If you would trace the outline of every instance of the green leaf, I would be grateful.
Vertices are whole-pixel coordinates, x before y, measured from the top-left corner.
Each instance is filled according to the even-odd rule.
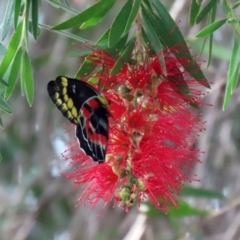
[[[80,78],[88,75],[95,69],[96,65],[96,64],[89,60],[85,59],[83,63],[77,71],[76,75],[75,73],[75,78]]]
[[[94,45],[94,42],[92,42],[86,39],[70,33],[63,31],[56,31],[56,33],[60,34],[69,38],[75,40],[79,42],[84,43],[88,42],[89,44]],[[43,28],[51,31],[51,27],[47,25],[43,24],[38,24],[39,26]],[[106,46],[107,46],[107,42],[106,42],[104,43],[102,44]]]
[[[8,113],[12,114],[12,111],[10,107],[5,100],[3,100],[0,96],[0,108],[4,111]]]
[[[70,53],[69,56],[70,57],[82,57],[90,54],[92,51],[91,49],[84,49],[82,50],[76,51],[75,49],[75,51]]]
[[[125,33],[116,44],[115,46],[111,48],[107,48],[106,50],[111,54],[115,56],[120,54],[122,52],[126,45],[128,38],[128,34]]]
[[[231,58],[229,65],[227,80],[223,105],[223,110],[225,110],[229,102],[230,98],[231,95],[234,89],[237,84],[238,80],[239,65],[240,59],[239,60],[240,51],[240,47],[239,42],[236,36],[234,38],[232,53]]]
[[[227,15],[231,10],[230,7],[231,4],[229,4],[229,0],[223,0],[222,3],[222,9],[223,13]]]
[[[236,36],[234,37],[232,53],[231,58],[229,65],[229,69],[227,78],[230,79],[233,73],[236,69],[239,61],[239,53],[240,49],[239,42]]]
[[[16,30],[18,22],[18,19],[20,14],[21,8],[21,0],[15,0],[14,11],[14,29]]]
[[[25,18],[23,20],[24,26],[23,31],[24,29],[25,33],[23,37],[25,44],[26,49],[28,46],[28,39],[29,33],[28,35],[29,23],[29,19],[30,11],[31,1],[29,0],[25,2]]]
[[[1,116],[0,119],[0,127],[3,128],[3,124]],[[0,160],[2,160],[2,157],[0,153]]]
[[[208,60],[207,67],[209,67],[211,61],[212,55],[213,38],[213,34],[210,34],[209,39],[209,49]],[[217,9],[217,4],[215,4],[211,11],[209,20],[210,24],[214,23],[215,21]]]
[[[155,19],[151,20],[151,22],[155,29],[162,42],[167,45],[170,49],[174,46],[178,46],[180,42],[181,43],[181,47],[178,52],[174,51],[173,53],[177,58],[181,58],[183,57],[187,58],[190,62],[191,63],[189,66],[185,66],[185,70],[195,79],[201,84],[206,87],[210,87],[203,73],[198,65],[192,57],[191,55],[188,47],[181,32],[167,11],[162,4],[162,3],[157,0],[151,0],[159,16],[158,18],[155,14]],[[171,34],[171,37],[169,37],[169,34]]]
[[[59,1],[49,0],[44,0],[56,8],[60,8],[66,11],[67,12],[74,14],[75,14],[79,13],[74,9],[70,8],[70,6],[66,4],[60,3]]]
[[[0,65],[0,78],[4,78],[3,77],[11,63],[12,60],[17,50],[21,39],[22,27],[23,26],[22,22],[20,22],[16,30],[13,34],[9,42],[9,44],[7,47],[7,54],[4,56]]]
[[[2,79],[0,79],[0,83],[5,86],[8,86],[8,83]]]
[[[202,20],[210,11],[217,2],[219,0],[210,0],[206,6],[202,9],[196,17],[196,24],[200,23]]]
[[[33,102],[34,96],[34,83],[33,78],[32,69],[29,57],[27,52],[26,51],[22,53],[21,66],[21,85],[23,89],[22,90],[23,93],[26,93],[26,96],[29,104],[31,107]]]
[[[104,16],[95,16],[85,22],[79,27],[81,30],[85,30],[94,26],[100,22],[101,22],[101,21],[105,15],[104,13]]]
[[[77,71],[77,74],[76,72],[75,77],[80,78],[84,76],[88,75],[95,69],[96,65],[96,64],[89,60],[85,59],[83,63]],[[110,29],[107,29],[98,40],[97,39],[96,45],[98,45],[106,42],[106,43],[108,42],[108,38]],[[95,45],[95,44],[91,44],[94,45]]]
[[[0,42],[0,55],[6,55],[7,53],[7,48],[6,50],[5,46],[3,46]]]
[[[31,21],[29,21],[29,32],[33,35],[34,35],[33,30],[33,26]],[[37,37],[39,37],[41,32],[41,30],[38,26],[37,28]]]
[[[61,30],[70,28],[81,25],[85,22],[89,20],[94,16],[95,17],[102,16],[102,17],[106,15],[106,14],[112,7],[115,4],[116,0],[101,0],[84,11],[79,14],[56,26],[51,29],[54,30]]]
[[[171,208],[168,213],[169,216],[174,217],[178,217],[195,216],[204,216],[208,215],[208,211],[194,207],[187,203],[183,201],[179,201],[178,206],[177,208]]]
[[[112,74],[110,75],[116,75],[121,69],[124,65],[125,63],[129,62],[129,61],[131,58],[133,49],[134,49],[135,42],[136,40],[134,36],[128,43],[124,50],[123,50],[115,64],[112,69],[110,73]]]
[[[239,77],[240,65],[239,58],[238,60],[238,64],[236,68],[231,76],[231,78],[229,80],[231,87],[231,94],[232,96],[233,92],[235,89],[238,83]]]
[[[63,2],[64,2],[66,6],[70,7],[68,0],[63,0]]]
[[[7,3],[7,7],[5,13],[4,20],[3,18],[2,35],[2,41],[4,40],[10,28],[10,25],[12,18],[14,7],[14,2],[16,1],[12,0],[8,0]]]
[[[204,28],[195,35],[195,38],[200,38],[208,36],[210,34],[211,34],[223,25],[228,19],[229,18],[225,18],[220,20],[219,20],[211,24]]]
[[[110,47],[114,47],[114,46],[119,40],[123,32],[126,27],[128,20],[132,7],[133,1],[131,0],[127,0],[127,1],[118,14],[114,20],[110,28],[109,36],[108,40],[109,40],[108,46]]]
[[[177,207],[174,206],[170,208],[167,215],[168,219],[170,217],[177,217],[196,216],[204,216],[208,214],[208,211],[194,207],[187,203],[181,200],[179,200],[178,205]],[[150,218],[154,218],[167,217],[162,212],[157,209],[151,204],[148,202],[144,204],[148,205],[147,206],[148,211],[147,209],[146,215]]]
[[[185,186],[184,190],[181,191],[181,196],[189,197],[202,198],[215,198],[220,199],[224,198],[224,195],[221,193],[216,191],[203,188],[194,187],[190,186],[186,185],[188,186]]]
[[[38,7],[39,1],[40,0],[32,0],[32,30],[35,41],[36,40],[38,36],[38,11],[39,5]]]
[[[111,28],[107,29],[97,41],[96,44],[103,42],[108,41],[110,29]]]
[[[196,17],[200,9],[201,3],[200,3],[196,0],[192,0],[190,9],[189,18],[189,22],[190,26],[193,26],[195,22]]]
[[[2,155],[0,153],[0,161],[2,161]],[[0,120],[0,122],[1,122],[1,121]],[[1,125],[1,124],[0,123],[0,125]]]
[[[240,5],[240,1],[239,1],[233,5],[232,8],[233,9],[235,9],[239,7]]]
[[[101,11],[100,9],[98,12],[91,16],[91,18],[81,24],[80,28],[81,30],[85,30],[86,29],[94,26],[102,20],[106,14],[112,7],[115,3],[114,1],[111,6],[111,3],[110,5],[106,7],[106,9]]]
[[[165,61],[163,53],[163,48],[164,48],[161,43],[157,34],[155,31],[154,27],[151,24],[147,19],[148,18],[143,17],[142,21],[144,30],[147,38],[148,38],[150,44],[152,45],[155,52],[158,55],[162,69],[164,75],[166,76],[167,74],[166,68]]]
[[[19,48],[15,56],[14,57],[11,68],[9,76],[8,85],[8,86],[5,91],[4,99],[7,100],[11,95],[14,88],[16,84],[17,79],[19,72],[21,64],[22,52],[22,48]]]
[[[129,16],[128,19],[124,32],[128,32],[132,25],[132,24],[136,17],[139,10],[140,5],[142,1],[143,0],[132,0],[133,2],[132,8]]]
[[[222,110],[224,111],[228,105],[231,95],[231,83],[230,85],[229,81],[227,81],[227,85],[226,85],[224,98]]]

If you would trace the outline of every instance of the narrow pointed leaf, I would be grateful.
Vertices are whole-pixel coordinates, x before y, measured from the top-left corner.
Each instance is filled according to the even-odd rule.
[[[79,78],[85,76],[89,74],[95,69],[96,65],[96,64],[89,60],[85,59],[83,63],[77,71],[77,74],[76,72],[75,77]],[[97,40],[96,45],[106,42],[108,42],[108,38],[110,29],[107,29],[99,39]]]
[[[193,26],[195,22],[196,17],[200,9],[200,5],[201,6],[199,2],[196,0],[192,0],[190,9],[189,18],[189,22],[190,26]]]
[[[233,5],[232,9],[235,9],[239,7],[240,5],[240,1],[239,1]]]
[[[32,0],[32,15],[31,13],[32,19],[32,30],[35,41],[36,40],[38,36],[38,11],[39,5],[38,7],[39,1],[40,0]]]
[[[0,119],[0,127],[3,128],[3,124],[1,116]],[[2,157],[0,153],[0,162],[2,159]]]
[[[106,30],[102,35],[103,36],[99,36],[101,37],[97,40],[96,44],[106,41],[108,41],[109,36],[110,28]]]
[[[237,68],[239,56],[239,52],[240,48],[238,40],[235,36],[234,39],[233,46],[230,62],[229,64],[228,79],[231,78],[232,75],[236,68]]]
[[[33,78],[32,69],[29,57],[27,52],[23,52],[22,54],[21,67],[21,80],[22,84],[21,84],[23,89],[22,90],[26,95],[29,104],[31,107],[33,102],[34,96],[34,83]]]
[[[224,98],[223,105],[222,109],[225,110],[228,105],[231,95],[231,86],[229,82],[230,81],[227,81],[227,85],[226,85]]]
[[[100,22],[101,22],[104,17],[109,10],[111,9],[115,2],[113,2],[112,5],[110,4],[102,11],[100,11],[96,14],[92,16],[91,17],[91,18],[83,23],[80,27],[81,30],[85,30],[86,29],[94,26]]]
[[[208,60],[207,67],[209,67],[211,61],[212,55],[213,38],[213,34],[210,34],[209,39],[209,49]],[[214,23],[215,21],[217,9],[217,4],[215,4],[211,11],[209,20],[210,24]]]
[[[8,86],[8,83],[2,79],[0,79],[0,83],[5,86]]]
[[[239,61],[240,47],[238,41],[238,40],[235,36],[234,39],[232,52],[231,59],[229,65],[227,80],[227,81],[224,98],[223,106],[223,110],[225,110],[228,105],[232,92],[236,85],[238,80],[238,75],[236,75],[239,71]]]
[[[203,188],[195,187],[189,186],[191,185],[186,185],[184,189],[184,190],[181,191],[181,196],[186,197],[184,196],[189,197],[202,198],[206,198],[210,199],[212,198],[219,199],[223,199],[224,197],[224,195],[220,192]]]
[[[136,17],[138,12],[139,12],[139,8],[142,1],[143,0],[132,0],[133,2],[132,8],[129,16],[128,19],[126,26],[124,31],[127,32],[128,32],[132,25],[132,24]]]
[[[120,56],[115,64],[112,69],[111,72],[112,75],[116,75],[121,69],[124,65],[124,64],[128,63],[131,58],[133,49],[135,44],[136,39],[133,37],[128,43],[127,45],[120,55]]]
[[[181,42],[181,47],[178,52],[173,52],[177,58],[185,57],[186,58],[190,61],[191,65],[189,66],[185,66],[185,70],[195,79],[201,84],[206,87],[210,87],[203,73],[198,65],[192,57],[191,55],[188,47],[181,32],[169,14],[160,1],[156,0],[151,0],[153,3],[153,5],[157,12],[159,17],[154,17],[157,21],[158,22],[150,20],[155,29],[157,33],[160,37],[163,42],[171,49],[172,46],[176,46],[180,44]]]
[[[7,6],[4,17],[3,21],[2,32],[2,41],[4,40],[10,28],[10,24],[13,16],[11,15],[13,15],[14,7],[14,2],[16,1],[12,0],[8,0],[7,2]]]
[[[146,35],[146,36],[149,40],[149,42],[152,46],[156,54],[158,55],[162,69],[164,75],[166,76],[167,74],[165,63],[165,61],[163,53],[163,48],[164,48],[160,41],[158,36],[154,28],[151,24],[147,19],[143,17],[143,27],[145,31]]]
[[[3,46],[0,42],[0,55],[6,55],[7,53],[7,48],[6,50],[5,46]]]
[[[0,153],[0,161],[2,161],[2,155]],[[3,123],[1,121],[1,117],[0,120],[0,126],[3,127],[1,123]]]
[[[125,47],[127,42],[128,36],[128,34],[125,34],[125,36],[124,34],[116,44],[114,47],[110,48],[107,49],[107,51],[113,55],[119,55],[120,51],[121,53],[122,51]]]
[[[28,46],[28,39],[29,33],[28,35],[29,23],[29,17],[30,13],[31,1],[29,0],[24,4],[26,4],[25,9],[25,20],[23,21],[25,25],[23,29],[25,30],[25,33],[23,39],[24,37],[25,45],[26,49]]]
[[[17,78],[20,71],[21,62],[22,56],[22,48],[19,48],[15,56],[14,57],[11,68],[9,76],[8,85],[8,86],[5,91],[4,99],[7,100],[11,95],[14,88],[16,84]]]
[[[206,6],[202,9],[196,17],[196,24],[200,23],[205,16],[209,13],[218,0],[210,0]]]
[[[48,0],[44,0],[53,6],[58,9],[60,8],[66,11],[67,12],[71,13],[72,14],[78,14],[78,12],[74,9],[67,5],[59,2],[60,1]]]
[[[60,34],[74,40],[79,42],[84,43],[88,42],[90,44],[94,45],[94,42],[92,42],[84,38],[78,36],[74,34],[68,33],[70,32],[62,31],[57,31],[56,33]],[[41,24],[39,23],[38,25],[43,28],[49,30],[51,30],[51,27],[47,25],[43,24]],[[106,43],[103,44],[107,46],[107,41]]]
[[[240,66],[239,60],[238,59],[238,63],[237,67],[231,77],[229,81],[230,81],[231,87],[231,94],[232,96],[233,92],[235,89],[237,85],[239,80]]]
[[[78,68],[76,75],[75,73],[75,78],[80,78],[88,75],[95,69],[96,65],[96,64],[89,60],[85,59],[83,63],[79,69]]]
[[[81,30],[85,30],[86,29],[94,26],[98,23],[102,21],[102,20],[106,14],[112,7],[112,6],[116,3],[111,0],[108,5],[104,6],[103,5],[103,10],[101,10],[101,8],[96,12],[87,20],[82,23],[80,27]],[[107,0],[103,0],[101,1],[105,1]]]
[[[127,0],[127,1],[118,14],[114,20],[114,21],[110,28],[109,37],[109,42],[108,46],[111,47],[112,47],[117,43],[121,36],[123,32],[126,27],[127,21],[128,23],[128,18],[130,14],[132,7],[133,1],[131,0]]]
[[[29,23],[29,32],[33,35],[34,35],[33,30],[33,26],[31,20]],[[41,30],[38,26],[37,29],[37,34],[36,32],[37,36],[38,37],[39,37],[41,32]]]
[[[179,201],[178,206],[178,208],[171,208],[168,213],[169,216],[174,217],[178,217],[195,216],[204,216],[208,214],[208,211],[194,207],[187,203],[183,201]]]
[[[60,30],[67,29],[73,27],[75,27],[81,25],[85,22],[92,18],[94,16],[105,16],[105,15],[112,7],[115,4],[116,0],[103,0],[98,2],[79,14],[56,26],[51,29],[56,30]]]
[[[14,29],[16,30],[18,22],[19,14],[20,16],[21,6],[21,0],[17,0],[15,1],[14,12]]]
[[[230,86],[231,91],[231,95],[237,84],[239,76],[238,75],[239,71],[239,67],[240,57],[239,59],[240,53],[240,46],[239,41],[236,36],[234,39],[233,48],[231,58],[229,65],[228,74],[227,84],[231,85]]]
[[[178,202],[178,206],[176,207],[171,208],[168,212],[167,216],[171,218],[181,217],[194,216],[204,216],[208,214],[208,211],[194,207],[184,201],[180,200]],[[147,205],[147,209],[146,214],[149,218],[158,218],[165,217],[165,216],[161,211],[157,210],[154,206],[147,202],[148,203],[144,203]]]
[[[6,72],[11,63],[12,60],[18,48],[20,42],[22,30],[22,21],[18,26],[16,30],[13,34],[11,38],[7,47],[7,54],[5,55],[4,56],[0,65],[0,78],[2,78]]]
[[[64,2],[66,6],[70,7],[69,2],[68,0],[63,0],[63,2]]]
[[[211,34],[223,25],[228,19],[229,18],[224,18],[226,19],[222,19],[215,22],[211,24],[204,28],[195,35],[195,38],[200,38],[205,37]]]
[[[10,107],[5,100],[3,100],[0,96],[0,109],[1,109],[6,112],[12,114],[12,111]]]

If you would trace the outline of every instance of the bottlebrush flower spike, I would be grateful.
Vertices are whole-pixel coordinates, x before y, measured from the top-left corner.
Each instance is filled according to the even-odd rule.
[[[101,200],[105,201],[104,208],[111,199],[120,204],[127,210],[136,203],[149,199],[158,209],[166,211],[170,205],[177,205],[176,198],[183,186],[184,182],[190,182],[194,180],[190,177],[191,171],[195,163],[199,162],[198,157],[200,152],[194,146],[198,133],[203,130],[203,124],[195,109],[189,105],[201,104],[200,100],[202,93],[199,89],[200,84],[185,71],[185,67],[191,64],[186,58],[177,59],[169,50],[164,51],[167,75],[164,76],[158,56],[141,57],[136,56],[132,65],[125,64],[117,75],[111,75],[110,73],[116,61],[106,52],[96,49],[92,55],[87,56],[87,59],[92,61],[100,67],[104,66],[104,72],[96,73],[95,77],[100,79],[99,89],[107,98],[110,102],[109,111],[111,115],[110,120],[110,132],[105,163],[98,164],[94,162],[79,149],[78,144],[74,143],[64,154],[66,159],[71,159],[71,163],[77,165],[76,171],[66,175],[70,178],[74,179],[76,184],[86,186],[78,202],[87,202],[93,207]]]

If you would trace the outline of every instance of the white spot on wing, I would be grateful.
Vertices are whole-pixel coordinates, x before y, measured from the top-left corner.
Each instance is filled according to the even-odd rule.
[[[74,83],[72,86],[72,90],[75,95],[76,93],[76,85]]]

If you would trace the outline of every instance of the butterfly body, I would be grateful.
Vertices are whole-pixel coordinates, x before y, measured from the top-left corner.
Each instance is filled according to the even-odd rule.
[[[72,123],[76,125],[76,137],[78,138],[81,149],[95,161],[104,162],[108,140],[109,123],[108,122],[109,113],[107,109],[109,105],[107,99],[92,86],[89,84],[83,81],[65,77],[57,77],[56,80],[50,81],[48,84],[48,93],[53,102],[66,118]]]

